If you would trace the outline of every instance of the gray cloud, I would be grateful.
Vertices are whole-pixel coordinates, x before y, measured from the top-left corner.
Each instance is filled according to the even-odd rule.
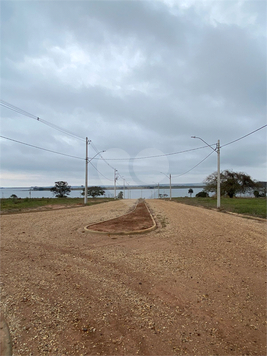
[[[106,149],[106,158],[116,147],[119,156],[124,152],[132,158],[148,149],[165,153],[178,152],[202,146],[202,141],[190,139],[191,135],[199,136],[210,143],[216,143],[219,138],[223,145],[256,129],[266,123],[266,10],[266,3],[262,1],[243,1],[219,2],[191,1],[183,6],[164,1],[112,1],[44,2],[1,2],[2,30],[1,34],[2,76],[1,87],[2,99],[57,125],[81,137],[88,136],[98,150]],[[58,173],[68,175],[77,184],[83,184],[84,168],[83,161],[58,156],[1,139],[2,169],[11,177],[24,172],[33,178],[35,172],[39,172],[48,185],[53,183]],[[85,144],[79,140],[75,140],[37,122],[2,107],[2,118],[1,131],[4,136],[67,154],[84,157]],[[247,170],[255,179],[264,180],[266,171],[265,149],[266,139],[265,129],[245,139],[222,149],[222,169]],[[167,169],[159,159],[154,158],[149,161],[109,161],[127,179],[140,181],[143,172],[143,181],[151,179],[146,168],[159,165],[159,169]],[[196,151],[167,157],[169,172],[179,175],[192,168],[209,154],[209,147]],[[191,172],[178,178],[180,182],[201,181],[216,168],[216,155],[214,154]],[[112,179],[113,169],[104,162],[99,165],[102,174]],[[99,174],[91,167],[91,177],[97,182]],[[8,185],[8,180],[4,179],[1,184]],[[129,166],[135,172],[131,174]]]

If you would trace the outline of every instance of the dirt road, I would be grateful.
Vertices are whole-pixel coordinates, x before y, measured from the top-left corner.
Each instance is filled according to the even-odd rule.
[[[96,234],[84,231],[84,226],[103,220],[113,218],[129,211],[135,201],[123,200],[89,207],[54,211],[6,215],[1,216],[1,262],[2,310],[11,332],[14,355],[221,355],[266,355],[266,222],[258,221],[167,201],[151,200],[148,203],[158,224],[158,229],[146,234],[136,235],[120,235]]]

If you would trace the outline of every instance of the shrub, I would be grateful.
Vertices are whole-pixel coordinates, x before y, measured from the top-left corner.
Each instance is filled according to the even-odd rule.
[[[209,195],[206,191],[202,191],[198,193],[197,192],[196,197],[205,197],[203,198],[208,197],[209,197]]]

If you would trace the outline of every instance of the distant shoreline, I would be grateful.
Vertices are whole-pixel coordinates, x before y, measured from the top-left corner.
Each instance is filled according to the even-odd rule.
[[[125,186],[121,185],[117,185],[116,187],[117,191],[118,189],[123,190],[123,189],[127,190],[138,189],[157,189],[159,185],[160,188],[165,188],[165,189],[169,187],[169,184],[162,184],[156,185],[158,184],[150,185],[152,184],[148,185],[129,185]],[[8,189],[16,190],[35,191],[50,191],[50,189],[54,186],[45,187],[41,187],[35,186],[33,187],[0,187],[1,190]],[[199,188],[204,188],[206,184],[200,183],[188,183],[184,184],[172,184],[172,189],[176,189]],[[112,190],[114,189],[114,185],[104,186],[105,185],[100,185],[100,187],[106,190]],[[83,190],[85,186],[71,186],[71,190]]]

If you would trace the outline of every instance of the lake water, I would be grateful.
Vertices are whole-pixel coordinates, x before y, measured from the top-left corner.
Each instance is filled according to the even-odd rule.
[[[53,198],[54,196],[52,192],[43,190],[45,191],[30,190],[30,188],[0,188],[1,193],[0,198],[9,198],[13,193],[19,198],[43,198],[41,197],[48,198]],[[158,189],[157,187],[154,189],[128,189],[130,190],[125,189],[125,197],[123,198],[130,199],[136,199],[140,198],[153,199],[158,199]],[[186,188],[172,189],[172,197],[180,197],[189,196],[188,191],[190,187]],[[82,190],[72,190],[68,197],[75,198],[75,197],[82,198]],[[167,194],[169,198],[169,195],[170,192],[168,187],[161,187],[159,190],[159,194]],[[114,189],[110,190],[105,190],[105,197],[114,197]],[[203,190],[203,188],[193,188],[193,192],[192,197],[193,197],[199,192]],[[124,189],[117,189],[115,194],[117,194]]]

